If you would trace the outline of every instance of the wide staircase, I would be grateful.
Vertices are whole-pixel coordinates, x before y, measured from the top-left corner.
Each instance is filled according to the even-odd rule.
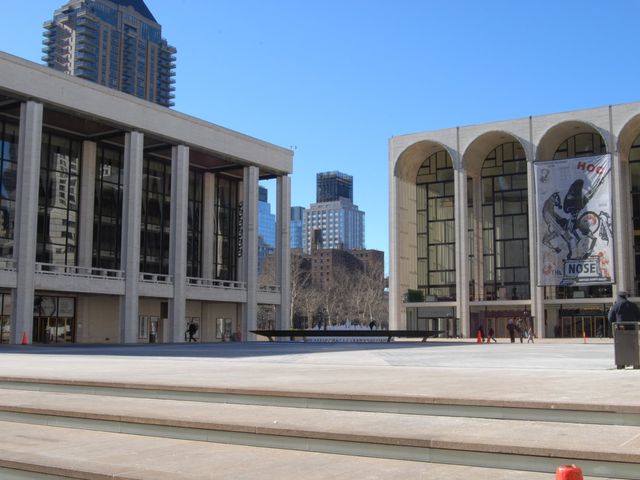
[[[636,410],[593,405],[514,401],[497,403],[446,398],[419,398],[366,394],[312,393],[231,388],[207,388],[26,378],[1,378],[0,383],[0,479],[140,479],[167,480],[227,478],[347,478],[492,479],[553,479],[559,464],[578,464],[587,478],[640,479],[640,414]]]

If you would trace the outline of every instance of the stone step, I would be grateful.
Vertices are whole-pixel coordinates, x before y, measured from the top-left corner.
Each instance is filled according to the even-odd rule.
[[[304,478],[308,480],[341,479],[390,479],[394,478],[452,480],[553,480],[554,474],[502,469],[498,469],[395,460],[233,445],[163,438],[155,438],[96,431],[88,431],[46,426],[0,422],[0,477],[4,480],[58,480],[62,479],[121,480],[206,480],[225,478],[237,480],[280,480]],[[584,480],[596,480],[587,476]],[[605,479],[615,480],[613,476]]]
[[[219,443],[224,443],[382,458],[553,473],[558,464],[577,463],[590,476],[636,479],[640,470],[640,426],[588,425],[552,422],[488,419],[298,408],[153,399],[5,389],[0,397],[0,420],[42,425]]]
[[[460,417],[609,425],[640,426],[640,407],[633,405],[601,403],[581,403],[556,399],[548,401],[537,400],[509,399],[500,401],[460,397],[402,396],[394,393],[360,394],[340,392],[290,391],[261,388],[215,387],[198,387],[194,385],[174,385],[54,379],[43,379],[24,377],[0,377],[0,389],[6,389],[116,396],[202,402],[273,406],[352,411]]]

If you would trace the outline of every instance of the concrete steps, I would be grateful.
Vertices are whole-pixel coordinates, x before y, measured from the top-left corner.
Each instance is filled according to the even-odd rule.
[[[0,381],[0,420],[7,425],[27,425],[34,429],[69,431],[81,435],[107,433],[125,443],[143,436],[152,441],[163,439],[182,440],[194,445],[209,444],[211,448],[221,448],[221,444],[231,444],[238,448],[277,448],[290,454],[327,455],[341,454],[341,458],[371,461],[401,461],[401,465],[422,462],[424,469],[456,465],[460,468],[500,469],[502,473],[523,472],[524,478],[549,478],[559,464],[578,463],[588,475],[603,478],[640,479],[640,428],[636,410],[594,405],[513,402],[500,405],[450,398],[414,399],[380,395],[376,397],[334,394],[316,395],[297,392],[212,388],[204,389],[119,383],[44,381],[13,378]],[[0,467],[7,456],[3,448],[0,452]],[[424,478],[458,478],[440,476]],[[149,476],[132,478],[162,478]]]

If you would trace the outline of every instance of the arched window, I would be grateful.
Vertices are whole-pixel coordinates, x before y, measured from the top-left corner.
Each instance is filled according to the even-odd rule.
[[[417,202],[418,288],[424,292],[427,300],[455,300],[456,294],[455,267],[455,214],[454,173],[451,158],[447,152],[443,150],[429,156],[422,164],[417,175]]]
[[[527,182],[527,165],[525,153],[521,145],[515,141],[501,144],[487,155],[482,167],[482,208],[484,277],[485,299],[530,299],[529,248]]]

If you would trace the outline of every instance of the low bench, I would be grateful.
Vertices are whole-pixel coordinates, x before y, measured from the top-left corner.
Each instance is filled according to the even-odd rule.
[[[365,337],[387,337],[387,342],[391,342],[392,337],[401,338],[422,338],[422,342],[426,342],[429,337],[435,337],[445,332],[441,330],[427,330],[425,331],[413,330],[321,330],[252,330],[251,333],[267,337],[271,343],[275,338],[284,337],[288,337],[292,339],[295,337],[303,337],[306,341],[306,337],[350,337],[354,338]]]

